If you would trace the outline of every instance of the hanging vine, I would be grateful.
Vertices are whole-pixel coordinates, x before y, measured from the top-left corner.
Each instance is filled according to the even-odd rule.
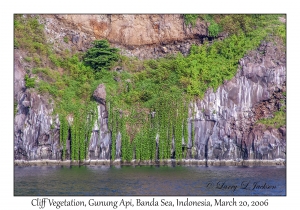
[[[66,142],[68,137],[69,131],[68,132],[69,128],[68,123],[65,117],[66,116],[61,115],[59,119],[60,119],[60,143],[62,146],[62,160],[65,160],[66,158]]]

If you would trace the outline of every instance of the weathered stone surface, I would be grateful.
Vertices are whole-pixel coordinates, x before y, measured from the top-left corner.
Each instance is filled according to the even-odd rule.
[[[157,58],[165,55],[169,53],[175,53],[180,52],[186,55],[189,51],[191,44],[201,44],[204,38],[208,36],[206,23],[198,20],[195,27],[186,26],[181,14],[155,15],[147,15],[149,14],[139,15],[132,14],[124,15],[69,15],[41,15],[44,21],[46,32],[49,42],[53,43],[56,50],[62,52],[66,49],[72,51],[76,50],[83,51],[90,47],[91,42],[96,39],[106,39],[115,47],[120,48],[122,53],[128,56],[135,56],[139,58]],[[64,41],[66,36],[70,42]]]
[[[16,49],[15,58],[15,76],[14,80],[15,88],[14,99],[17,104],[17,112],[14,120],[14,158],[17,160],[24,160],[28,161],[33,160],[41,160],[45,159],[52,160],[62,160],[62,147],[60,143],[60,124],[58,116],[52,116],[53,106],[49,101],[49,96],[44,95],[40,95],[32,89],[26,89],[24,79],[26,66],[22,59],[21,52]],[[110,147],[111,141],[110,132],[107,126],[108,114],[104,105],[106,97],[105,86],[101,83],[95,92],[94,96],[100,103],[98,106],[98,119],[95,123],[91,137],[89,149],[89,159],[110,159]],[[67,139],[66,144],[66,159],[70,159],[70,153],[71,143],[70,139]],[[72,120],[70,115],[68,118],[70,124]],[[120,155],[120,145],[117,149]]]
[[[215,91],[208,90],[203,99],[194,104],[196,115],[190,118],[190,124],[193,123],[195,130],[195,142],[193,146],[190,135],[189,140],[189,147],[188,158],[193,148],[196,152],[196,159],[266,159],[285,158],[286,137],[285,126],[279,129],[271,128],[261,125],[257,125],[256,121],[261,118],[272,117],[274,112],[279,110],[281,105],[281,100],[286,100],[284,95],[286,80],[286,71],[285,54],[280,44],[275,45],[271,43],[262,43],[259,49],[250,53],[244,58],[240,60],[240,65],[239,70],[234,78],[230,81],[226,82]]]
[[[14,99],[17,104],[17,111],[14,123],[14,155],[15,159],[25,160],[48,159],[52,159],[59,160],[61,157],[61,148],[59,140],[59,122],[52,118],[52,114],[53,108],[46,95],[43,96],[30,89],[26,89],[25,86],[24,77],[26,73],[25,69],[27,64],[23,60],[21,51],[15,49],[15,69],[14,67],[15,75],[14,82],[15,86]]]
[[[110,132],[108,128],[108,116],[106,108],[103,104],[99,104],[97,108],[98,110],[98,118],[94,125],[90,141],[89,150],[89,158],[92,159],[105,159],[109,160],[110,159],[111,141],[111,136]]]
[[[104,84],[100,84],[96,89],[93,94],[93,96],[97,102],[101,103],[101,104],[105,105],[106,101],[106,93],[105,86]]]
[[[171,41],[176,41],[194,37],[196,35],[207,35],[206,24],[199,21],[196,23],[196,27],[185,27],[182,15],[177,14],[161,15],[134,15],[136,14],[120,15],[114,14],[112,15],[68,15],[52,16],[52,18],[59,18],[62,22],[76,25],[78,27],[83,31],[92,34],[97,38],[106,38],[111,42],[126,45],[136,46],[162,43],[164,44]]]

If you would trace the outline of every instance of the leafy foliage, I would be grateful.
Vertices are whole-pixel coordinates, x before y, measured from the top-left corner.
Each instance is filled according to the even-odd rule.
[[[14,99],[14,115],[15,117],[18,111],[18,104]]]
[[[195,27],[196,23],[197,20],[199,15],[197,14],[184,14],[183,17],[184,17],[184,21],[187,26],[192,25],[190,26]]]
[[[14,24],[14,46],[15,48],[19,48],[26,49],[30,55],[36,53],[40,55],[40,56],[44,56],[48,55],[48,48],[46,42],[44,38],[44,29],[43,25],[39,23],[38,16],[37,16],[30,18],[25,18],[21,15],[15,15]]]
[[[204,20],[209,23],[208,30],[208,35],[212,37],[217,37],[222,30],[222,27],[217,23],[215,21],[213,17],[213,15],[205,14],[207,15],[200,15],[200,17]]]
[[[281,105],[279,110],[273,113],[273,117],[269,118],[264,118],[257,121],[258,124],[263,124],[267,126],[275,128],[279,128],[286,125],[286,92],[283,92],[282,94],[283,98],[280,101],[280,105]]]
[[[28,78],[30,77],[26,74],[24,78],[25,82],[25,87],[28,88],[34,88],[35,86],[35,78]]]
[[[27,88],[34,88],[42,94],[47,93],[53,96],[55,103],[54,115],[58,114],[60,121],[60,138],[62,149],[62,160],[67,159],[66,143],[68,139],[71,140],[71,151],[69,155],[72,160],[82,160],[86,158],[87,154],[87,150],[93,125],[97,116],[96,106],[96,102],[92,100],[91,96],[93,91],[96,87],[92,86],[94,79],[94,71],[89,67],[84,65],[79,54],[71,56],[66,53],[65,55],[59,55],[53,52],[50,45],[46,41],[43,31],[43,25],[39,23],[39,18],[36,16],[31,16],[15,16],[14,24],[15,26],[15,40],[18,44],[19,49],[26,50],[28,57],[27,62],[32,62],[33,69],[31,69],[31,74],[35,76],[31,78],[25,74],[25,83]],[[44,63],[49,63],[45,67]]]
[[[93,47],[87,50],[83,59],[86,65],[90,66],[92,68],[97,71],[105,70],[109,70],[113,63],[119,59],[118,50],[117,48],[111,48],[107,40],[97,40],[92,43]]]
[[[280,110],[275,112],[273,117],[271,118],[261,119],[257,122],[271,127],[278,128],[282,127],[282,126],[286,125],[286,113],[285,106],[280,109]]]
[[[219,32],[220,34],[221,29],[219,25],[213,22],[214,23],[211,23],[208,29],[209,35],[210,36],[214,37],[218,36]]]

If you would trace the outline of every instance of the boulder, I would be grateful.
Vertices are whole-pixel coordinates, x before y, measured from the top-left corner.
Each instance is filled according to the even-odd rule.
[[[105,105],[106,101],[106,94],[105,85],[103,84],[99,84],[101,85],[98,85],[97,89],[94,91],[93,96],[97,102],[99,102],[101,104]]]

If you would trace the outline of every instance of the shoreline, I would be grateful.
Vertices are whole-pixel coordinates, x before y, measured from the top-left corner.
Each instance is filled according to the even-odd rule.
[[[44,159],[46,160],[33,160],[29,161],[23,160],[14,160],[14,166],[24,166],[22,167],[31,166],[81,166],[85,165],[94,166],[151,166],[155,165],[160,166],[216,166],[286,166],[286,159],[264,160],[207,160],[185,159],[179,160],[175,160],[171,159],[154,161],[138,161],[134,160],[130,161],[113,160],[94,160],[74,161],[68,160],[64,161],[54,160]]]

